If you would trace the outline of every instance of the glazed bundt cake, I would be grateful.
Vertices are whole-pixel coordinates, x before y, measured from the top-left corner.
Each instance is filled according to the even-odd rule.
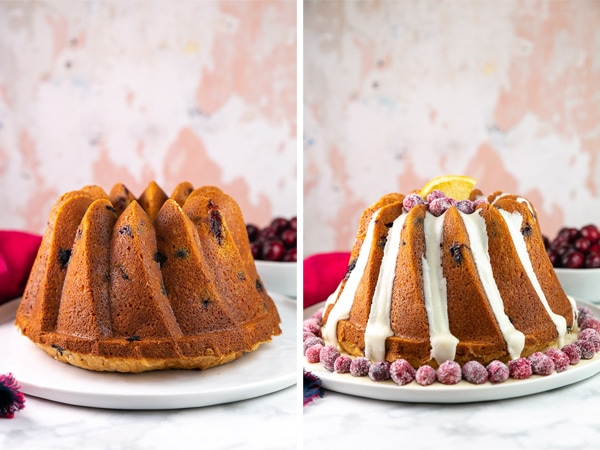
[[[462,364],[472,360],[485,364],[497,359],[505,362],[554,346],[562,346],[566,334],[576,327],[576,305],[563,291],[547,256],[534,207],[524,198],[499,192],[484,198],[475,190],[469,199],[456,201],[435,190],[423,199],[418,193],[386,195],[364,211],[351,255],[347,273],[335,292],[327,300],[323,313],[323,340],[352,355],[365,356],[373,361],[405,359],[415,368],[427,364],[435,367],[450,359]]]
[[[281,333],[278,311],[265,289],[256,271],[240,209],[235,200],[214,186],[195,188],[188,182],[178,184],[170,198],[153,181],[138,199],[122,184],[115,185],[109,195],[95,185],[65,194],[56,201],[16,317],[16,324],[23,334],[55,359],[88,369],[100,371],[138,372],[162,369],[204,369],[232,361]]]

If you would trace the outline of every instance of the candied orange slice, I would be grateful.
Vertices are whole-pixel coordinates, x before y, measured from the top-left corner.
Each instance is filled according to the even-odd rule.
[[[464,200],[469,199],[470,194],[476,183],[476,179],[463,175],[443,175],[430,180],[420,191],[420,195],[424,198],[426,198],[428,194],[436,190],[442,191],[446,196],[458,200]]]

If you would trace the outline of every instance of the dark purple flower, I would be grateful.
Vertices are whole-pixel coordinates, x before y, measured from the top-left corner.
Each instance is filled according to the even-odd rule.
[[[20,390],[20,385],[19,387],[11,372],[7,375],[0,375],[0,418],[13,418],[15,412],[24,408],[25,404],[25,399],[23,394]]]

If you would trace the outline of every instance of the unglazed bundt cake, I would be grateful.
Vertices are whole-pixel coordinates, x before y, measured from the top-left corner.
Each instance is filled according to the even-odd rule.
[[[475,190],[469,199],[457,201],[436,190],[424,198],[416,193],[386,195],[363,212],[347,273],[335,292],[328,299],[324,307],[322,335],[325,342],[355,356],[365,356],[373,361],[406,360],[416,368],[427,364],[436,367],[444,362],[453,360],[462,365],[471,360],[486,364],[494,360],[510,361],[553,346],[562,346],[566,335],[576,326],[577,306],[562,290],[545,250],[534,207],[524,198],[499,192],[484,198]]]
[[[255,268],[241,212],[235,200],[215,187],[207,186],[196,189],[188,182],[178,184],[170,198],[153,181],[138,199],[122,184],[115,185],[109,195],[95,185],[62,195],[53,206],[44,236],[16,317],[16,324],[23,334],[55,359],[88,369],[100,371],[139,372],[160,369],[204,369],[232,361],[281,333],[276,306],[265,290]]]

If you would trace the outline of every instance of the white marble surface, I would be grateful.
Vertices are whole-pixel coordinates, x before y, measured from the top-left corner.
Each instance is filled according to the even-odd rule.
[[[324,397],[304,407],[303,420],[303,445],[305,449],[324,448],[357,449],[373,448],[376,443],[388,442],[391,448],[430,449],[584,449],[597,448],[600,441],[600,416],[597,412],[600,393],[600,374],[566,387],[535,395],[499,401],[465,404],[417,404],[372,400],[326,391]]]
[[[159,411],[129,411],[76,407],[27,396],[26,407],[11,419],[0,419],[0,449],[62,450],[68,448],[85,450],[176,449],[293,449],[297,448],[301,404],[298,391],[295,385],[277,392],[249,400],[201,408]]]

